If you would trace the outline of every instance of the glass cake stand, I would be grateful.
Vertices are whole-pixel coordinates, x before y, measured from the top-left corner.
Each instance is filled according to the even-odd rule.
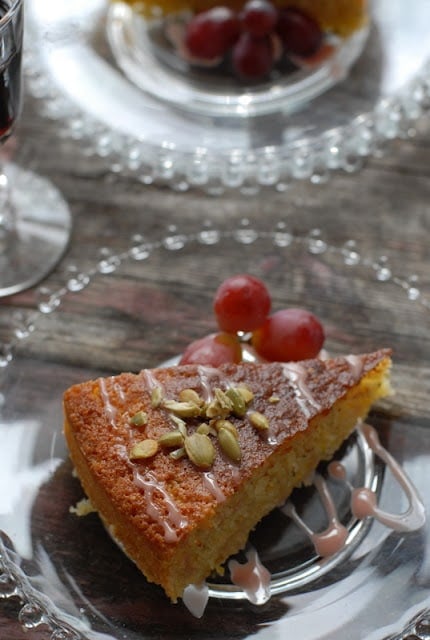
[[[20,599],[18,619],[30,638],[41,633],[52,640],[179,640],[185,637],[202,640],[265,639],[296,637],[305,640],[340,640],[427,639],[430,628],[429,522],[413,533],[397,533],[370,519],[359,525],[351,516],[347,491],[335,483],[330,484],[335,505],[349,531],[346,548],[326,562],[317,557],[307,538],[281,510],[274,510],[252,534],[252,543],[272,575],[272,598],[264,605],[251,604],[242,589],[232,587],[227,577],[209,585],[211,596],[203,618],[194,618],[182,604],[171,605],[159,588],[148,583],[107,534],[94,513],[80,519],[69,510],[82,498],[82,490],[72,472],[62,434],[62,392],[70,385],[88,378],[151,367],[176,356],[189,341],[215,329],[210,300],[218,283],[235,269],[262,277],[272,293],[274,308],[303,304],[322,318],[327,332],[326,348],[330,354],[357,353],[379,348],[384,335],[394,350],[393,382],[397,395],[377,405],[368,420],[378,430],[382,442],[409,476],[429,509],[428,470],[430,459],[428,385],[430,289],[427,274],[414,272],[414,255],[403,256],[410,272],[396,273],[391,266],[390,252],[364,255],[357,243],[347,239],[341,244],[333,244],[315,229],[304,235],[294,235],[283,221],[264,231],[245,222],[223,228],[209,223],[184,230],[172,226],[155,236],[135,237],[115,255],[102,248],[93,265],[67,264],[51,289],[49,278],[31,309],[10,316],[1,328],[0,389],[1,476],[4,488],[0,502],[0,597]],[[405,510],[405,500],[394,477],[378,458],[370,455],[359,436],[353,435],[337,455],[346,467],[352,483],[369,483],[377,492],[380,506],[397,514]],[[317,495],[308,490],[294,493],[292,501],[317,528],[325,525]],[[80,313],[81,308],[93,309],[95,300],[104,300],[102,337],[98,315]],[[82,328],[67,348],[69,321],[74,313]],[[200,272],[198,283],[189,275]]]
[[[111,171],[134,177],[146,184],[161,183],[180,191],[195,187],[216,195],[227,189],[237,189],[249,194],[263,187],[283,189],[291,180],[304,179],[318,183],[328,180],[332,170],[358,171],[367,157],[379,152],[388,140],[413,134],[417,123],[430,104],[430,46],[425,27],[430,21],[430,6],[426,0],[416,0],[413,11],[401,1],[373,0],[370,33],[358,33],[354,41],[347,43],[338,62],[338,78],[329,63],[308,77],[294,76],[293,83],[277,81],[260,89],[206,88],[162,64],[148,41],[149,28],[143,19],[134,16],[127,5],[100,0],[59,4],[54,0],[29,0],[27,4],[27,48],[32,51],[27,60],[26,77],[28,90],[37,99],[41,113],[57,122],[63,136],[75,142],[83,156]],[[350,72],[342,79],[351,64]]]

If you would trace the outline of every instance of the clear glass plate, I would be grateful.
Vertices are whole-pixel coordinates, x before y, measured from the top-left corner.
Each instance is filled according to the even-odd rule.
[[[430,289],[429,275],[416,269],[413,254],[395,258],[396,264],[408,265],[409,272],[396,273],[390,252],[365,255],[351,239],[336,246],[314,229],[304,236],[293,235],[283,221],[268,230],[255,229],[245,220],[236,226],[221,227],[208,223],[192,228],[171,227],[156,237],[135,237],[116,255],[102,248],[92,264],[69,264],[51,286],[40,288],[33,310],[5,310],[0,316],[0,470],[3,489],[0,504],[0,596],[21,598],[18,620],[27,629],[47,629],[52,640],[104,639],[143,640],[192,638],[220,640],[298,637],[305,640],[381,640],[385,638],[428,638],[430,627],[429,523],[412,534],[397,533],[372,520],[360,526],[350,516],[348,490],[328,480],[337,508],[350,532],[346,549],[324,563],[315,554],[306,536],[280,510],[276,510],[252,533],[252,542],[272,573],[273,596],[264,606],[251,605],[239,588],[232,588],[227,579],[211,585],[211,597],[203,619],[194,618],[182,604],[171,605],[158,587],[149,584],[112,541],[94,513],[80,519],[69,510],[83,495],[73,474],[62,435],[62,393],[69,385],[90,377],[155,366],[176,356],[190,341],[215,329],[211,299],[219,280],[235,272],[250,272],[264,279],[272,293],[274,308],[303,305],[321,316],[327,331],[326,348],[330,354],[363,352],[390,345],[394,350],[393,382],[397,395],[376,405],[369,418],[385,446],[407,472],[429,509],[428,466],[430,459],[430,427],[428,407],[430,346],[428,336]],[[370,485],[378,492],[381,507],[401,514],[406,502],[392,473],[368,451],[359,436],[353,436],[338,454],[354,483]],[[324,517],[318,497],[310,490],[295,492],[293,502],[316,527],[323,527]]]
[[[364,159],[378,151],[388,140],[413,133],[414,126],[430,104],[430,46],[426,30],[430,20],[430,7],[426,0],[416,0],[413,11],[400,0],[373,0],[371,28],[364,51],[346,78],[321,95],[310,94],[314,98],[294,111],[297,102],[276,97],[268,101],[251,94],[238,112],[225,111],[212,95],[211,110],[196,99],[193,110],[182,83],[180,93],[185,95],[185,108],[180,108],[170,100],[156,98],[153,91],[155,62],[147,50],[145,55],[134,45],[143,35],[134,22],[121,15],[121,5],[112,8],[108,0],[93,0],[64,3],[53,0],[29,0],[27,8],[27,51],[26,79],[29,92],[38,99],[41,112],[46,116],[57,120],[64,136],[76,141],[78,148],[113,171],[133,176],[147,184],[158,182],[183,191],[193,186],[217,194],[230,187],[251,194],[263,186],[282,188],[292,179],[309,179],[315,182],[328,180],[331,170],[355,171],[361,167]],[[146,91],[135,85],[118,67],[108,41],[108,33],[122,67],[132,71]],[[164,70],[163,85],[172,82],[172,75]],[[269,103],[271,113],[263,113]],[[148,68],[148,76],[140,68]]]

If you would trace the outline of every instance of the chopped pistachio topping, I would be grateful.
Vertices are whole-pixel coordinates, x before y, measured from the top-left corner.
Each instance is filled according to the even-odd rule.
[[[140,410],[130,418],[130,424],[134,425],[135,426],[143,426],[147,424],[148,416],[147,418],[147,413],[142,410]]]
[[[178,447],[182,447],[184,442],[184,437],[179,430],[176,430],[165,433],[157,440],[161,447],[172,448]]]
[[[247,406],[252,401],[254,397],[253,393],[247,386],[243,385],[239,385],[236,389],[242,396]]]
[[[216,452],[213,443],[207,435],[195,433],[185,438],[184,445],[188,457],[195,466],[202,469],[209,469],[212,465],[214,461]]]
[[[236,427],[231,421],[224,419],[218,419],[213,422],[213,423],[217,433],[222,429],[226,429],[232,433],[237,440],[239,437],[238,431]]]
[[[213,391],[213,399],[206,403],[194,389],[187,388],[180,391],[176,400],[163,397],[162,386],[154,387],[151,394],[151,404],[153,408],[161,407],[170,413],[170,417],[176,428],[162,435],[158,440],[148,439],[136,443],[130,450],[130,460],[139,460],[153,457],[160,448],[173,449],[168,455],[176,461],[185,456],[199,469],[209,469],[215,460],[216,450],[210,436],[217,438],[221,450],[232,461],[239,462],[242,456],[237,426],[227,418],[234,416],[241,418],[246,415],[249,403],[255,398],[253,393],[246,385],[238,385],[237,387],[229,386],[225,391],[217,386]],[[258,430],[263,431],[270,427],[264,415],[253,411],[249,416],[251,424]],[[139,426],[147,423],[147,416],[144,411],[139,411],[130,419],[130,423]],[[200,417],[206,420],[197,426],[195,431],[189,435],[187,420]]]
[[[178,429],[184,438],[188,435],[187,427],[185,423],[183,425],[179,424],[178,427]]]
[[[186,452],[184,447],[182,447],[177,449],[176,449],[169,454],[170,457],[175,460],[178,460],[186,456]]]
[[[131,460],[147,459],[153,457],[157,453],[158,449],[158,444],[157,440],[151,439],[146,439],[136,443],[132,446],[130,451],[129,456]]]
[[[212,434],[216,433],[209,423],[202,422],[198,427],[197,426],[196,432],[200,434],[207,435]]]
[[[196,417],[200,415],[200,407],[193,402],[183,402],[172,400],[165,400],[163,403],[163,407],[178,417],[183,418],[189,418]]]
[[[214,391],[214,395],[220,406],[223,411],[230,412],[233,410],[233,404],[231,400],[228,396],[226,392],[219,388],[215,388]]]
[[[241,452],[240,445],[237,438],[231,430],[225,427],[221,427],[218,432],[218,439],[220,446],[222,450],[229,458],[235,462],[239,462],[241,459]]]
[[[151,404],[152,408],[157,408],[159,407],[161,403],[163,398],[162,389],[160,386],[156,386],[158,387],[154,387],[151,393]]]
[[[232,411],[236,416],[241,417],[245,416],[246,410],[246,404],[245,400],[243,396],[237,388],[233,387],[229,387],[226,392],[227,397],[229,398],[232,404]]]
[[[181,418],[173,414],[170,415],[171,419],[175,424],[178,429],[184,436],[185,437],[187,433],[187,429],[186,422]]]
[[[280,402],[280,398],[277,396],[272,395],[272,396],[269,397],[268,402],[272,404],[276,404],[276,403]]]
[[[223,390],[219,388],[214,388],[214,398],[210,401],[206,407],[206,415],[208,418],[221,417],[225,417],[231,414],[233,410],[233,403]]]
[[[269,428],[269,423],[267,418],[260,412],[255,411],[249,414],[249,419],[252,425],[259,431],[267,431]]]
[[[180,391],[179,396],[180,401],[185,402],[190,402],[195,404],[200,407],[204,404],[204,401],[195,390],[190,388],[187,388]]]

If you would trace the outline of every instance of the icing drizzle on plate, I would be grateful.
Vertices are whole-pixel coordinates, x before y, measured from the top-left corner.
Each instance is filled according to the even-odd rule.
[[[424,506],[416,488],[400,465],[381,444],[376,430],[368,423],[359,423],[355,429],[364,437],[369,447],[387,466],[399,484],[408,501],[408,509],[402,514],[393,514],[379,507],[376,493],[366,487],[352,487],[347,479],[345,466],[340,461],[333,461],[328,467],[328,473],[333,478],[348,485],[351,491],[350,503],[352,512],[357,520],[372,517],[394,531],[401,533],[408,533],[418,530],[424,525],[426,517]],[[341,522],[327,482],[320,474],[315,473],[313,483],[319,495],[329,523],[326,529],[320,532],[313,531],[298,514],[291,500],[280,508],[283,513],[291,518],[302,531],[306,534],[313,545],[316,553],[323,558],[330,557],[342,551],[348,541],[349,531]],[[243,588],[248,599],[255,604],[262,604],[261,600],[257,602],[263,589],[267,595],[266,602],[270,595],[270,582],[267,586],[264,568],[255,549],[247,552],[248,562],[240,567],[240,573],[235,570],[237,565],[231,560],[229,564],[232,583]],[[259,567],[257,572],[255,566]],[[256,580],[257,575],[260,579]]]
[[[411,532],[423,527],[426,518],[425,509],[417,490],[403,469],[393,457],[381,444],[376,429],[365,423],[358,426],[372,451],[382,459],[390,470],[402,489],[408,501],[408,509],[402,514],[391,514],[378,507],[375,493],[366,488],[354,489],[352,493],[351,508],[356,518],[360,519],[370,516],[397,532]]]
[[[398,533],[410,533],[419,529],[424,525],[426,517],[424,506],[417,490],[401,466],[380,443],[376,429],[369,424],[360,422],[356,427],[357,432],[363,437],[369,449],[384,462],[398,483],[408,502],[408,507],[403,513],[397,514],[391,513],[379,507],[376,493],[368,487],[353,487],[347,477],[347,469],[341,461],[332,461],[327,468],[328,474],[332,479],[346,484],[350,490],[350,502],[351,510],[356,520],[373,518]],[[327,517],[328,525],[323,531],[313,531],[298,514],[291,499],[279,509],[292,519],[313,544],[316,554],[322,558],[329,558],[341,552],[347,545],[350,533],[347,528],[342,524],[327,481],[319,473],[315,473],[312,482],[319,496]],[[245,553],[247,561],[240,563],[232,558],[228,563],[231,582],[242,589],[248,600],[254,604],[263,604],[271,598],[271,574],[264,566],[256,549],[249,545]],[[203,584],[198,587],[191,585],[184,592],[183,601],[192,614],[198,617],[203,615],[208,599],[209,588]]]

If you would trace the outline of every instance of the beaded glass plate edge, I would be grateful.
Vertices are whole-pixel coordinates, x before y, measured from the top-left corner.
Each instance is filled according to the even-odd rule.
[[[132,237],[130,246],[120,252],[115,253],[106,248],[101,248],[99,259],[92,268],[83,271],[75,264],[64,265],[63,270],[67,276],[63,285],[55,289],[44,284],[38,288],[38,299],[37,310],[26,313],[18,312],[11,319],[11,338],[0,344],[0,371],[12,361],[16,347],[36,330],[38,316],[52,314],[61,307],[62,300],[70,293],[77,293],[87,288],[95,278],[115,273],[124,262],[131,261],[143,262],[150,257],[153,252],[159,251],[178,252],[191,245],[214,246],[228,239],[240,245],[250,246],[263,238],[282,250],[296,245],[313,255],[331,254],[347,267],[361,267],[367,270],[372,280],[390,283],[404,292],[408,300],[430,311],[430,297],[420,289],[419,277],[415,274],[402,274],[394,272],[390,264],[389,257],[383,253],[373,256],[363,256],[355,240],[347,240],[342,246],[335,246],[327,242],[320,228],[313,228],[306,234],[294,234],[283,220],[276,222],[272,230],[264,230],[254,227],[247,218],[243,218],[235,229],[229,230],[208,221],[203,222],[201,228],[195,232],[182,232],[177,225],[169,225],[164,236],[159,239],[150,239],[138,233]]]

